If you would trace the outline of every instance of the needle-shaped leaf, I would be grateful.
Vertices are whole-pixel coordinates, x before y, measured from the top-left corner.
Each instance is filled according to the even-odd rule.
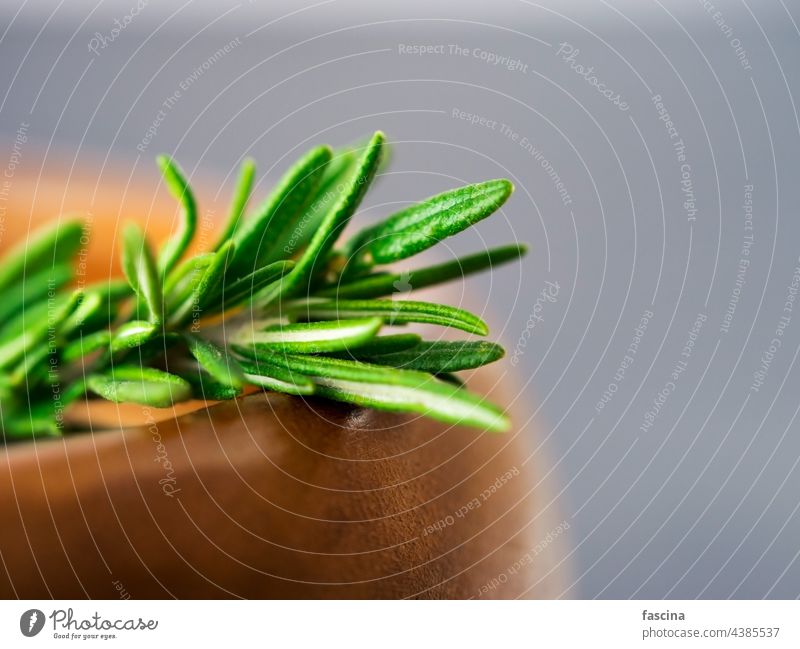
[[[242,163],[229,214],[225,224],[213,249],[218,250],[225,242],[229,240],[236,230],[245,210],[251,194],[255,173],[255,162],[251,159],[246,159]]]
[[[165,308],[166,312],[171,313],[189,297],[214,258],[214,253],[203,253],[186,260],[177,266],[174,271],[170,273],[164,285]]]
[[[412,348],[387,354],[377,355],[368,353],[363,355],[356,353],[361,358],[373,363],[407,369],[417,370],[437,374],[448,373],[476,368],[498,360],[504,356],[504,349],[498,344],[482,341],[424,341]]]
[[[283,258],[289,258],[307,245],[320,225],[326,214],[335,206],[340,195],[346,188],[347,177],[352,173],[357,159],[355,153],[350,150],[336,151],[326,166],[321,180],[302,216],[291,228],[287,228],[281,233],[272,249],[263,259],[263,263],[270,263]]]
[[[32,318],[26,323],[20,334],[0,344],[0,368],[7,368],[11,366],[37,345],[46,345],[57,342],[60,336],[63,323],[79,304],[84,294],[80,291],[75,291],[70,296],[61,295],[44,303],[44,309],[40,317]]]
[[[193,398],[213,401],[229,400],[239,396],[242,392],[241,388],[228,385],[219,382],[199,367],[192,370],[184,370],[179,375],[192,385],[192,394]]]
[[[3,299],[0,303],[0,322],[4,322],[37,302],[46,298],[48,294],[57,291],[66,285],[72,279],[73,273],[71,265],[63,262],[52,267],[44,268],[35,273],[27,274],[25,278],[2,290]]]
[[[90,375],[87,379],[87,388],[105,399],[115,402],[129,402],[156,407],[168,407],[173,404],[189,399],[192,394],[191,386],[185,379],[158,369],[129,365],[115,367],[107,373]]]
[[[185,334],[184,337],[190,352],[202,368],[218,382],[224,385],[238,389],[244,385],[244,378],[242,370],[236,360],[215,344],[198,336],[191,334]]]
[[[103,306],[103,296],[97,292],[93,291],[91,292],[84,292],[79,303],[70,315],[64,321],[61,325],[61,330],[63,334],[67,335],[82,327],[89,319],[95,317]]]
[[[66,386],[62,393],[62,403],[65,407],[84,397],[86,393],[86,380],[84,376],[79,376],[71,383]]]
[[[180,203],[182,207],[182,219],[178,231],[164,244],[159,255],[158,266],[161,277],[165,276],[178,262],[189,246],[194,236],[197,224],[197,208],[195,198],[183,172],[175,161],[165,155],[159,155],[156,161],[162,172],[164,180],[170,192]]]
[[[386,324],[425,323],[460,329],[467,332],[485,336],[489,332],[486,323],[478,317],[464,310],[441,304],[417,301],[391,300],[331,300],[323,298],[310,298],[286,303],[283,307],[284,313],[303,319],[315,320],[322,319],[380,317],[384,319]]]
[[[210,262],[200,276],[199,280],[194,285],[188,298],[177,307],[169,319],[169,324],[173,326],[179,326],[187,322],[191,319],[199,320],[203,313],[202,305],[211,295],[215,294],[224,283],[227,267],[235,253],[235,244],[232,239],[224,243],[214,255]]]
[[[46,346],[35,347],[24,355],[15,369],[10,375],[10,385],[16,389],[24,384],[32,386],[44,381],[48,372],[47,359],[51,350]],[[53,371],[58,366],[53,365]]]
[[[0,329],[0,347],[23,334],[25,330],[33,324],[39,322],[48,317],[48,313],[52,305],[47,299],[27,306],[3,324]],[[63,295],[58,295],[56,300],[60,305],[64,300]]]
[[[358,257],[368,252],[376,263],[387,264],[410,257],[471,226],[496,211],[507,199],[513,191],[513,185],[505,178],[466,186],[443,193],[396,213],[385,221],[362,232],[349,247]]]
[[[315,394],[368,407],[375,407],[392,411],[416,412],[450,423],[479,427],[498,432],[508,430],[509,420],[500,409],[477,396],[456,386],[436,379],[427,373],[391,368],[354,361],[305,355],[275,355],[275,362],[293,371],[302,373],[310,378],[315,385]]]
[[[245,373],[245,378],[248,383],[269,389],[278,392],[296,395],[308,395],[313,394],[315,387],[312,381],[307,377],[291,368],[270,361],[271,355],[264,353],[256,360],[241,359],[240,363]]]
[[[14,247],[0,259],[0,290],[3,290],[15,283],[23,281],[27,277],[46,269],[71,261],[80,248],[84,233],[82,221],[72,220],[60,220],[35,231]]]
[[[87,285],[84,292],[88,294],[95,293],[101,296],[103,303],[103,308],[107,310],[115,305],[128,298],[132,295],[132,290],[127,281],[120,279],[108,279],[103,281],[97,282]]]
[[[395,334],[378,336],[360,345],[350,347],[349,353],[355,356],[375,356],[397,352],[412,348],[419,344],[422,340],[418,334],[410,333],[404,333],[400,334]]]
[[[237,306],[254,298],[258,292],[279,280],[293,269],[295,264],[291,261],[278,261],[263,267],[244,277],[229,284],[220,292],[207,298],[203,304],[203,309],[209,312],[223,311]]]
[[[305,323],[272,325],[261,331],[246,331],[235,339],[239,345],[252,345],[255,349],[287,353],[312,353],[340,351],[363,343],[374,338],[384,322],[379,318],[361,318]]]
[[[347,180],[346,187],[339,197],[334,207],[326,214],[298,262],[294,270],[288,275],[271,291],[266,291],[261,301],[265,305],[282,295],[290,296],[299,292],[307,291],[309,279],[314,275],[315,267],[326,260],[329,252],[352,216],[357,209],[376,173],[381,160],[382,147],[385,140],[383,133],[377,131],[370,140],[360,157],[357,166]]]
[[[64,331],[68,339],[72,340],[83,335],[84,337],[100,329],[107,329],[116,318],[121,303],[132,296],[131,288],[125,280],[107,280],[88,285],[84,291],[85,296],[80,305],[64,326]]]
[[[61,355],[62,361],[66,363],[71,363],[100,349],[108,349],[111,343],[112,335],[110,331],[102,330],[75,339],[66,344]]]
[[[110,343],[110,349],[112,353],[117,353],[126,350],[136,348],[153,339],[160,331],[160,327],[151,322],[134,320],[123,324],[117,328]]]
[[[152,253],[143,232],[139,226],[130,222],[126,227],[123,234],[122,267],[128,282],[148,310],[148,319],[155,324],[161,323],[163,316],[163,302],[161,286]]]
[[[235,277],[240,277],[250,273],[259,268],[279,236],[303,212],[321,179],[327,162],[331,159],[331,147],[321,146],[311,150],[290,168],[267,199],[251,218],[243,220],[239,225],[234,235],[237,247],[230,267]]]
[[[382,273],[371,275],[349,282],[324,288],[316,292],[316,295],[342,298],[370,298],[386,296],[398,292],[417,290],[492,268],[507,262],[516,260],[526,253],[527,247],[521,244],[515,244],[492,249],[428,267],[399,273]]]

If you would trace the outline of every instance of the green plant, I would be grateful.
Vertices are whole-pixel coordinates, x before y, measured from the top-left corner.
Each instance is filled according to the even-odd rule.
[[[445,421],[496,430],[506,430],[509,421],[500,409],[466,390],[452,373],[492,362],[504,355],[501,346],[484,341],[424,341],[415,333],[378,334],[386,328],[424,322],[483,336],[489,332],[485,323],[472,313],[446,305],[392,298],[400,291],[426,287],[519,258],[526,251],[520,244],[502,247],[430,267],[395,274],[377,267],[409,258],[486,217],[503,205],[513,189],[508,180],[494,180],[449,191],[403,210],[339,243],[340,238],[377,172],[386,143],[379,131],[362,147],[334,152],[327,146],[316,147],[290,168],[263,204],[246,216],[255,170],[251,161],[244,162],[228,218],[211,250],[183,259],[197,229],[197,206],[191,189],[178,165],[164,155],[157,159],[168,188],[180,203],[183,217],[179,230],[155,255],[139,226],[127,224],[122,235],[122,264],[126,281],[114,279],[74,290],[72,266],[85,237],[81,220],[63,220],[34,235],[6,255],[0,265],[0,288],[5,298],[0,309],[0,410],[4,439],[63,433],[63,409],[89,394],[117,402],[133,402],[161,408],[191,398],[234,399],[248,385],[296,395],[316,395],[381,409],[418,412]]]

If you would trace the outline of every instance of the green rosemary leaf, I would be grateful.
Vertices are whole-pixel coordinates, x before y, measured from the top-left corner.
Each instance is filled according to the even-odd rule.
[[[0,261],[0,410],[3,438],[59,433],[64,408],[88,390],[110,400],[164,407],[189,398],[229,399],[241,394],[246,384],[295,395],[312,394],[380,409],[422,413],[446,421],[501,431],[509,425],[502,411],[467,391],[451,372],[477,367],[502,357],[502,347],[491,343],[424,341],[414,333],[377,336],[383,324],[429,323],[486,335],[487,324],[475,315],[456,308],[427,302],[371,299],[424,287],[479,271],[522,256],[524,246],[507,246],[407,272],[371,272],[373,265],[405,259],[483,219],[503,204],[513,188],[508,181],[498,180],[453,190],[408,208],[357,234],[342,247],[334,247],[388,156],[384,135],[377,131],[367,143],[332,154],[328,147],[315,148],[289,169],[264,203],[248,218],[244,215],[254,186],[255,164],[247,159],[242,164],[227,218],[211,251],[183,261],[197,228],[198,208],[183,171],[166,155],[157,159],[169,191],[180,203],[182,217],[176,230],[155,259],[142,229],[129,224],[122,235],[122,264],[127,282],[107,281],[70,294],[68,288],[75,256],[85,239],[81,223],[71,220],[38,232]],[[244,306],[263,311],[264,320],[229,339],[212,342],[196,331],[194,319]]]
[[[84,290],[87,295],[94,293],[101,297],[101,309],[107,312],[112,312],[115,307],[132,295],[132,289],[126,280],[120,279],[108,279],[87,285]]]
[[[20,334],[0,344],[0,369],[10,367],[31,350],[38,345],[49,345],[48,336],[54,341],[58,339],[59,328],[81,301],[83,293],[78,290],[69,295],[61,295],[54,299],[46,301],[42,316],[25,323],[25,327]]]
[[[379,318],[360,318],[295,324],[272,325],[261,331],[248,331],[235,340],[241,345],[251,345],[257,350],[262,350],[287,353],[314,353],[339,351],[362,344],[375,336],[384,322]]]
[[[239,176],[235,190],[231,207],[228,217],[216,244],[212,249],[216,251],[227,241],[233,236],[243,215],[251,194],[253,185],[256,167],[253,159],[245,159],[242,164],[240,169]]]
[[[462,187],[437,195],[397,213],[378,225],[369,228],[355,237],[356,242],[348,247],[359,256],[368,252],[376,263],[387,264],[410,257],[438,243],[443,239],[458,233],[490,215],[504,203],[513,191],[513,186],[507,179],[499,179]]]
[[[326,214],[293,271],[287,276],[272,291],[266,291],[260,300],[262,304],[268,304],[280,296],[290,296],[298,292],[307,291],[310,278],[314,275],[316,267],[325,260],[342,231],[358,207],[374,177],[381,160],[381,151],[386,137],[379,131],[374,134],[359,159],[357,166],[348,178],[345,190],[341,194],[333,208]]]
[[[4,255],[0,263],[0,291],[39,272],[71,261],[79,249],[84,236],[83,223],[78,220],[59,221],[45,226],[34,232]]]
[[[86,381],[84,377],[80,376],[66,386],[66,387],[61,393],[61,398],[62,406],[65,408],[76,401],[84,397],[86,393]]]
[[[482,271],[519,258],[527,252],[527,246],[520,244],[513,244],[484,251],[436,265],[401,273],[377,273],[347,283],[326,287],[314,293],[319,296],[360,299],[381,297],[395,293],[416,290]]]
[[[115,402],[129,402],[156,407],[167,407],[175,403],[189,399],[192,394],[191,386],[185,379],[158,369],[130,365],[128,366],[116,366],[106,374],[92,374],[87,379],[87,388],[105,399]]]
[[[160,327],[152,322],[134,320],[123,324],[116,330],[113,337],[110,342],[110,349],[112,353],[116,353],[138,347],[151,340],[160,332]]]
[[[103,304],[103,297],[97,292],[93,291],[84,293],[78,305],[61,326],[61,330],[66,336],[82,327],[90,319],[95,317],[101,309]]]
[[[37,303],[28,305],[2,325],[2,329],[0,329],[0,348],[6,344],[22,335],[28,327],[35,323],[39,322],[48,317],[48,313],[52,305],[48,300],[44,300]],[[64,301],[63,295],[59,294],[56,299],[60,303]]]
[[[384,142],[382,149],[381,157],[378,169],[379,173],[385,170],[390,164],[393,158],[393,146],[388,142]],[[345,149],[349,148],[353,152],[357,153],[363,150],[369,143],[369,138],[362,137]]]
[[[382,336],[378,336],[358,346],[353,346],[348,350],[350,355],[358,357],[375,356],[397,352],[414,347],[423,341],[418,334],[410,333],[402,333]]]
[[[418,301],[390,300],[331,300],[323,298],[309,298],[286,303],[283,307],[284,313],[303,319],[323,319],[380,317],[384,319],[386,324],[425,323],[460,329],[467,332],[485,336],[489,332],[486,323],[478,317],[464,310],[445,305]]]
[[[122,302],[131,296],[131,287],[123,280],[107,280],[105,281],[88,285],[84,291],[85,295],[84,299],[64,327],[65,337],[69,340],[73,340],[82,336],[85,337],[100,329],[108,329],[117,316],[119,308]]]
[[[73,275],[72,266],[67,263],[61,263],[52,267],[48,267],[33,273],[26,273],[25,277],[2,291],[3,299],[0,303],[0,322],[6,321],[30,306],[46,298],[49,294],[53,294],[70,282]]]
[[[304,210],[320,181],[326,164],[331,159],[331,149],[325,145],[313,149],[305,155],[286,172],[275,189],[252,217],[241,222],[234,235],[237,246],[236,252],[230,266],[235,277],[240,277],[254,271],[262,265],[262,260],[266,258],[277,238]]]
[[[50,352],[50,347],[44,346],[35,347],[26,353],[14,370],[10,375],[9,385],[13,388],[18,388],[25,385],[27,389],[44,382],[48,371],[48,367],[46,360]]]
[[[214,258],[214,253],[203,253],[186,260],[179,264],[166,280],[163,291],[165,298],[165,311],[170,314],[180,305],[188,299],[199,281]]]
[[[273,261],[279,254],[290,257],[307,246],[327,215],[337,204],[341,194],[349,188],[348,179],[354,174],[359,162],[361,152],[368,146],[370,140],[366,139],[356,145],[342,148],[335,151],[333,157],[327,165],[321,182],[306,211],[295,227],[286,232],[275,247],[275,255],[266,261]],[[389,158],[390,147],[384,140],[381,150],[380,160],[376,172],[380,172],[386,165]]]
[[[193,239],[197,224],[197,210],[195,198],[184,174],[176,162],[166,155],[159,155],[157,159],[157,163],[161,170],[166,184],[171,194],[181,203],[183,210],[181,223],[178,232],[164,244],[159,255],[158,264],[159,273],[163,278],[182,257]]]
[[[293,370],[289,367],[285,367],[270,361],[271,355],[263,352],[257,360],[240,359],[240,364],[245,372],[244,376],[248,383],[269,389],[273,391],[296,395],[308,395],[313,394],[315,387],[312,381],[300,373]]]
[[[231,283],[223,289],[222,293],[209,297],[203,304],[203,309],[209,312],[223,311],[237,306],[252,299],[258,292],[279,280],[293,269],[295,265],[293,261],[279,261],[265,266],[242,278]]]
[[[224,283],[226,276],[226,272],[228,265],[235,254],[235,250],[236,244],[231,239],[222,244],[217,251],[205,271],[202,275],[200,281],[195,288],[193,292],[193,299],[199,305],[211,295],[215,293]]]
[[[415,347],[401,351],[380,355],[364,354],[358,356],[373,363],[407,369],[411,369],[438,374],[447,373],[476,368],[498,360],[504,356],[504,349],[498,344],[482,341],[423,341]]]
[[[108,349],[110,345],[112,337],[111,332],[105,330],[101,330],[78,338],[71,341],[65,345],[61,354],[62,361],[65,363],[72,363],[100,349]]]
[[[338,198],[346,186],[347,177],[353,172],[357,158],[354,152],[350,150],[337,151],[325,167],[321,181],[302,216],[293,227],[287,228],[279,235],[275,244],[269,254],[265,256],[263,263],[270,263],[286,257],[290,257],[307,245],[319,227],[326,214],[335,206]]]
[[[233,240],[227,240],[218,250],[194,286],[190,295],[182,304],[177,307],[169,319],[169,324],[173,326],[180,326],[192,318],[199,319],[202,315],[202,304],[223,285],[228,264],[235,254],[235,244]]]
[[[510,422],[500,409],[463,389],[449,383],[430,378],[425,383],[420,376],[420,384],[411,386],[335,379],[316,379],[315,384],[315,393],[321,396],[362,406],[401,412],[415,412],[444,422],[484,429],[495,432],[505,432],[510,427]]]
[[[192,334],[183,334],[190,352],[204,370],[217,382],[240,390],[244,383],[243,373],[236,360],[228,355],[225,351],[213,343]]]
[[[163,316],[163,301],[160,281],[152,254],[144,234],[138,225],[131,223],[126,226],[123,235],[122,267],[128,282],[148,310],[148,319],[155,324],[161,323]]]
[[[211,401],[222,401],[235,398],[242,393],[241,387],[235,387],[218,382],[211,376],[200,368],[198,367],[191,371],[184,371],[180,373],[181,377],[188,381],[192,388],[192,394],[193,398]]]
[[[373,407],[393,411],[417,412],[450,423],[473,426],[500,432],[508,429],[509,421],[500,409],[466,390],[434,378],[427,373],[391,368],[354,361],[305,355],[275,355],[275,362],[295,372],[299,372],[309,377],[315,383],[315,394],[367,407]]]

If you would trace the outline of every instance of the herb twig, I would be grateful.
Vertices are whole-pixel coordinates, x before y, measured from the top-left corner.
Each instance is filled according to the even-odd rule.
[[[339,242],[387,154],[384,134],[379,132],[359,147],[336,151],[326,146],[313,148],[289,169],[266,200],[247,214],[256,171],[253,161],[244,161],[226,222],[211,249],[183,260],[195,234],[198,208],[188,179],[172,159],[162,155],[157,160],[167,186],[182,208],[178,232],[156,253],[137,224],[126,225],[122,239],[124,282],[113,280],[74,291],[69,285],[84,232],[80,220],[60,221],[34,234],[0,260],[0,287],[7,297],[0,309],[0,420],[5,440],[63,433],[63,409],[84,396],[162,407],[193,398],[213,400],[236,398],[247,385],[295,395],[317,395],[373,408],[419,413],[444,421],[502,432],[510,423],[501,409],[467,390],[452,373],[497,361],[505,353],[500,345],[479,340],[425,341],[416,332],[386,333],[394,327],[421,322],[485,337],[489,328],[478,316],[448,305],[386,297],[458,278],[518,259],[526,252],[523,245],[509,245],[432,266],[395,272],[384,266],[409,258],[488,217],[506,201],[513,188],[507,180],[493,180],[448,191],[411,206]]]

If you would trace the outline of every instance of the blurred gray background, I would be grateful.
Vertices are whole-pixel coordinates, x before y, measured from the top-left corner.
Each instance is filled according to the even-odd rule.
[[[448,242],[441,257],[517,240],[533,245],[524,263],[471,279],[452,298],[484,313],[510,351],[503,370],[517,379],[516,399],[539,423],[532,450],[546,458],[560,487],[553,505],[570,524],[571,585],[564,596],[622,598],[796,598],[800,592],[800,425],[799,306],[793,299],[800,282],[800,118],[800,5],[787,0],[635,1],[356,2],[348,0],[283,2],[141,1],[6,2],[0,8],[0,166],[12,156],[20,127],[28,138],[19,163],[32,170],[112,164],[130,174],[154,175],[154,154],[171,152],[200,183],[202,194],[227,196],[237,165],[248,154],[259,161],[262,194],[294,157],[321,140],[338,146],[382,128],[394,144],[393,162],[362,207],[362,220],[377,219],[402,205],[459,184],[506,176],[518,187],[501,215]]]

